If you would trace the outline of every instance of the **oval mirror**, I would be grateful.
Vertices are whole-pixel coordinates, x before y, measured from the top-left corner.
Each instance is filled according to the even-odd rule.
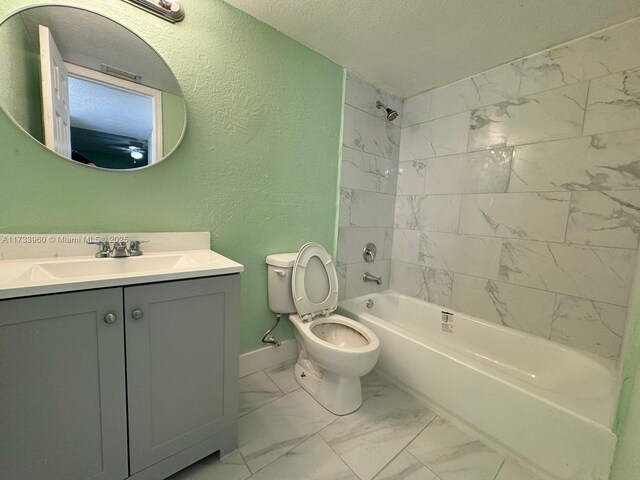
[[[186,125],[186,109],[180,85],[169,67],[156,51],[132,31],[104,16],[75,7],[59,6],[36,6],[26,8],[11,15],[0,24],[0,100],[1,107],[23,131],[61,157],[94,168],[122,171],[149,167],[165,159],[180,144]]]

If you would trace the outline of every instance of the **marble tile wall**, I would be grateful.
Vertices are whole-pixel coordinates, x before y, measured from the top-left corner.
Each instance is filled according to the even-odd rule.
[[[392,239],[393,232],[403,101],[348,72],[346,87],[340,194],[340,203],[337,260],[340,299],[353,297],[375,291],[389,288]],[[377,257],[374,263],[365,263],[362,255],[365,245],[372,241],[377,247]],[[392,122],[387,121],[382,110],[375,108],[377,100],[399,112],[399,117]],[[383,285],[365,284],[361,278],[366,271],[382,277]]]
[[[636,19],[590,36],[405,100],[399,149],[394,148],[395,131],[379,149],[399,155],[391,265],[391,289],[612,359],[618,359],[640,235],[640,20]],[[384,212],[383,202],[375,202],[376,212]],[[371,138],[375,129],[369,127],[369,133],[358,138]]]

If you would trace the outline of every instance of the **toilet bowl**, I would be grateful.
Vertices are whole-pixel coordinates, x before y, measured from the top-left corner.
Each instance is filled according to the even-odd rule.
[[[289,317],[295,328],[295,334],[298,345],[298,360],[294,369],[297,382],[322,405],[334,414],[345,415],[358,409],[362,403],[362,398],[360,378],[372,370],[378,358],[380,345],[377,336],[365,326],[353,320],[335,314],[310,322],[304,322],[299,315],[293,314]]]
[[[360,377],[370,372],[374,367],[379,356],[380,344],[376,335],[368,328],[354,320],[332,313],[336,309],[338,293],[335,267],[329,254],[318,244],[310,243],[303,246],[297,254],[280,254],[267,257],[269,268],[269,298],[270,308],[278,313],[290,313],[289,318],[295,329],[295,336],[298,346],[298,358],[294,371],[297,383],[327,409],[336,415],[345,415],[358,409],[362,403],[362,397]]]

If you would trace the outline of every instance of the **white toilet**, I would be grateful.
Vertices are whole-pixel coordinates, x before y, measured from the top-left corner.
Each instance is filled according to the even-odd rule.
[[[370,372],[378,359],[380,344],[378,338],[370,329],[351,319],[332,313],[337,307],[338,294],[337,275],[332,259],[323,247],[316,243],[307,243],[296,253],[273,254],[267,257],[268,273],[269,307],[275,313],[288,314],[294,326],[299,355],[294,370],[297,382],[322,405],[334,414],[345,415],[358,409],[362,403],[360,377]]]

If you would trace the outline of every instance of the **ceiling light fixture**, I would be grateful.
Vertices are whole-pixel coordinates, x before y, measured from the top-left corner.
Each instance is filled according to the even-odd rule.
[[[184,10],[178,0],[122,0],[147,11],[157,16],[173,23],[179,22],[183,20],[185,16]]]

